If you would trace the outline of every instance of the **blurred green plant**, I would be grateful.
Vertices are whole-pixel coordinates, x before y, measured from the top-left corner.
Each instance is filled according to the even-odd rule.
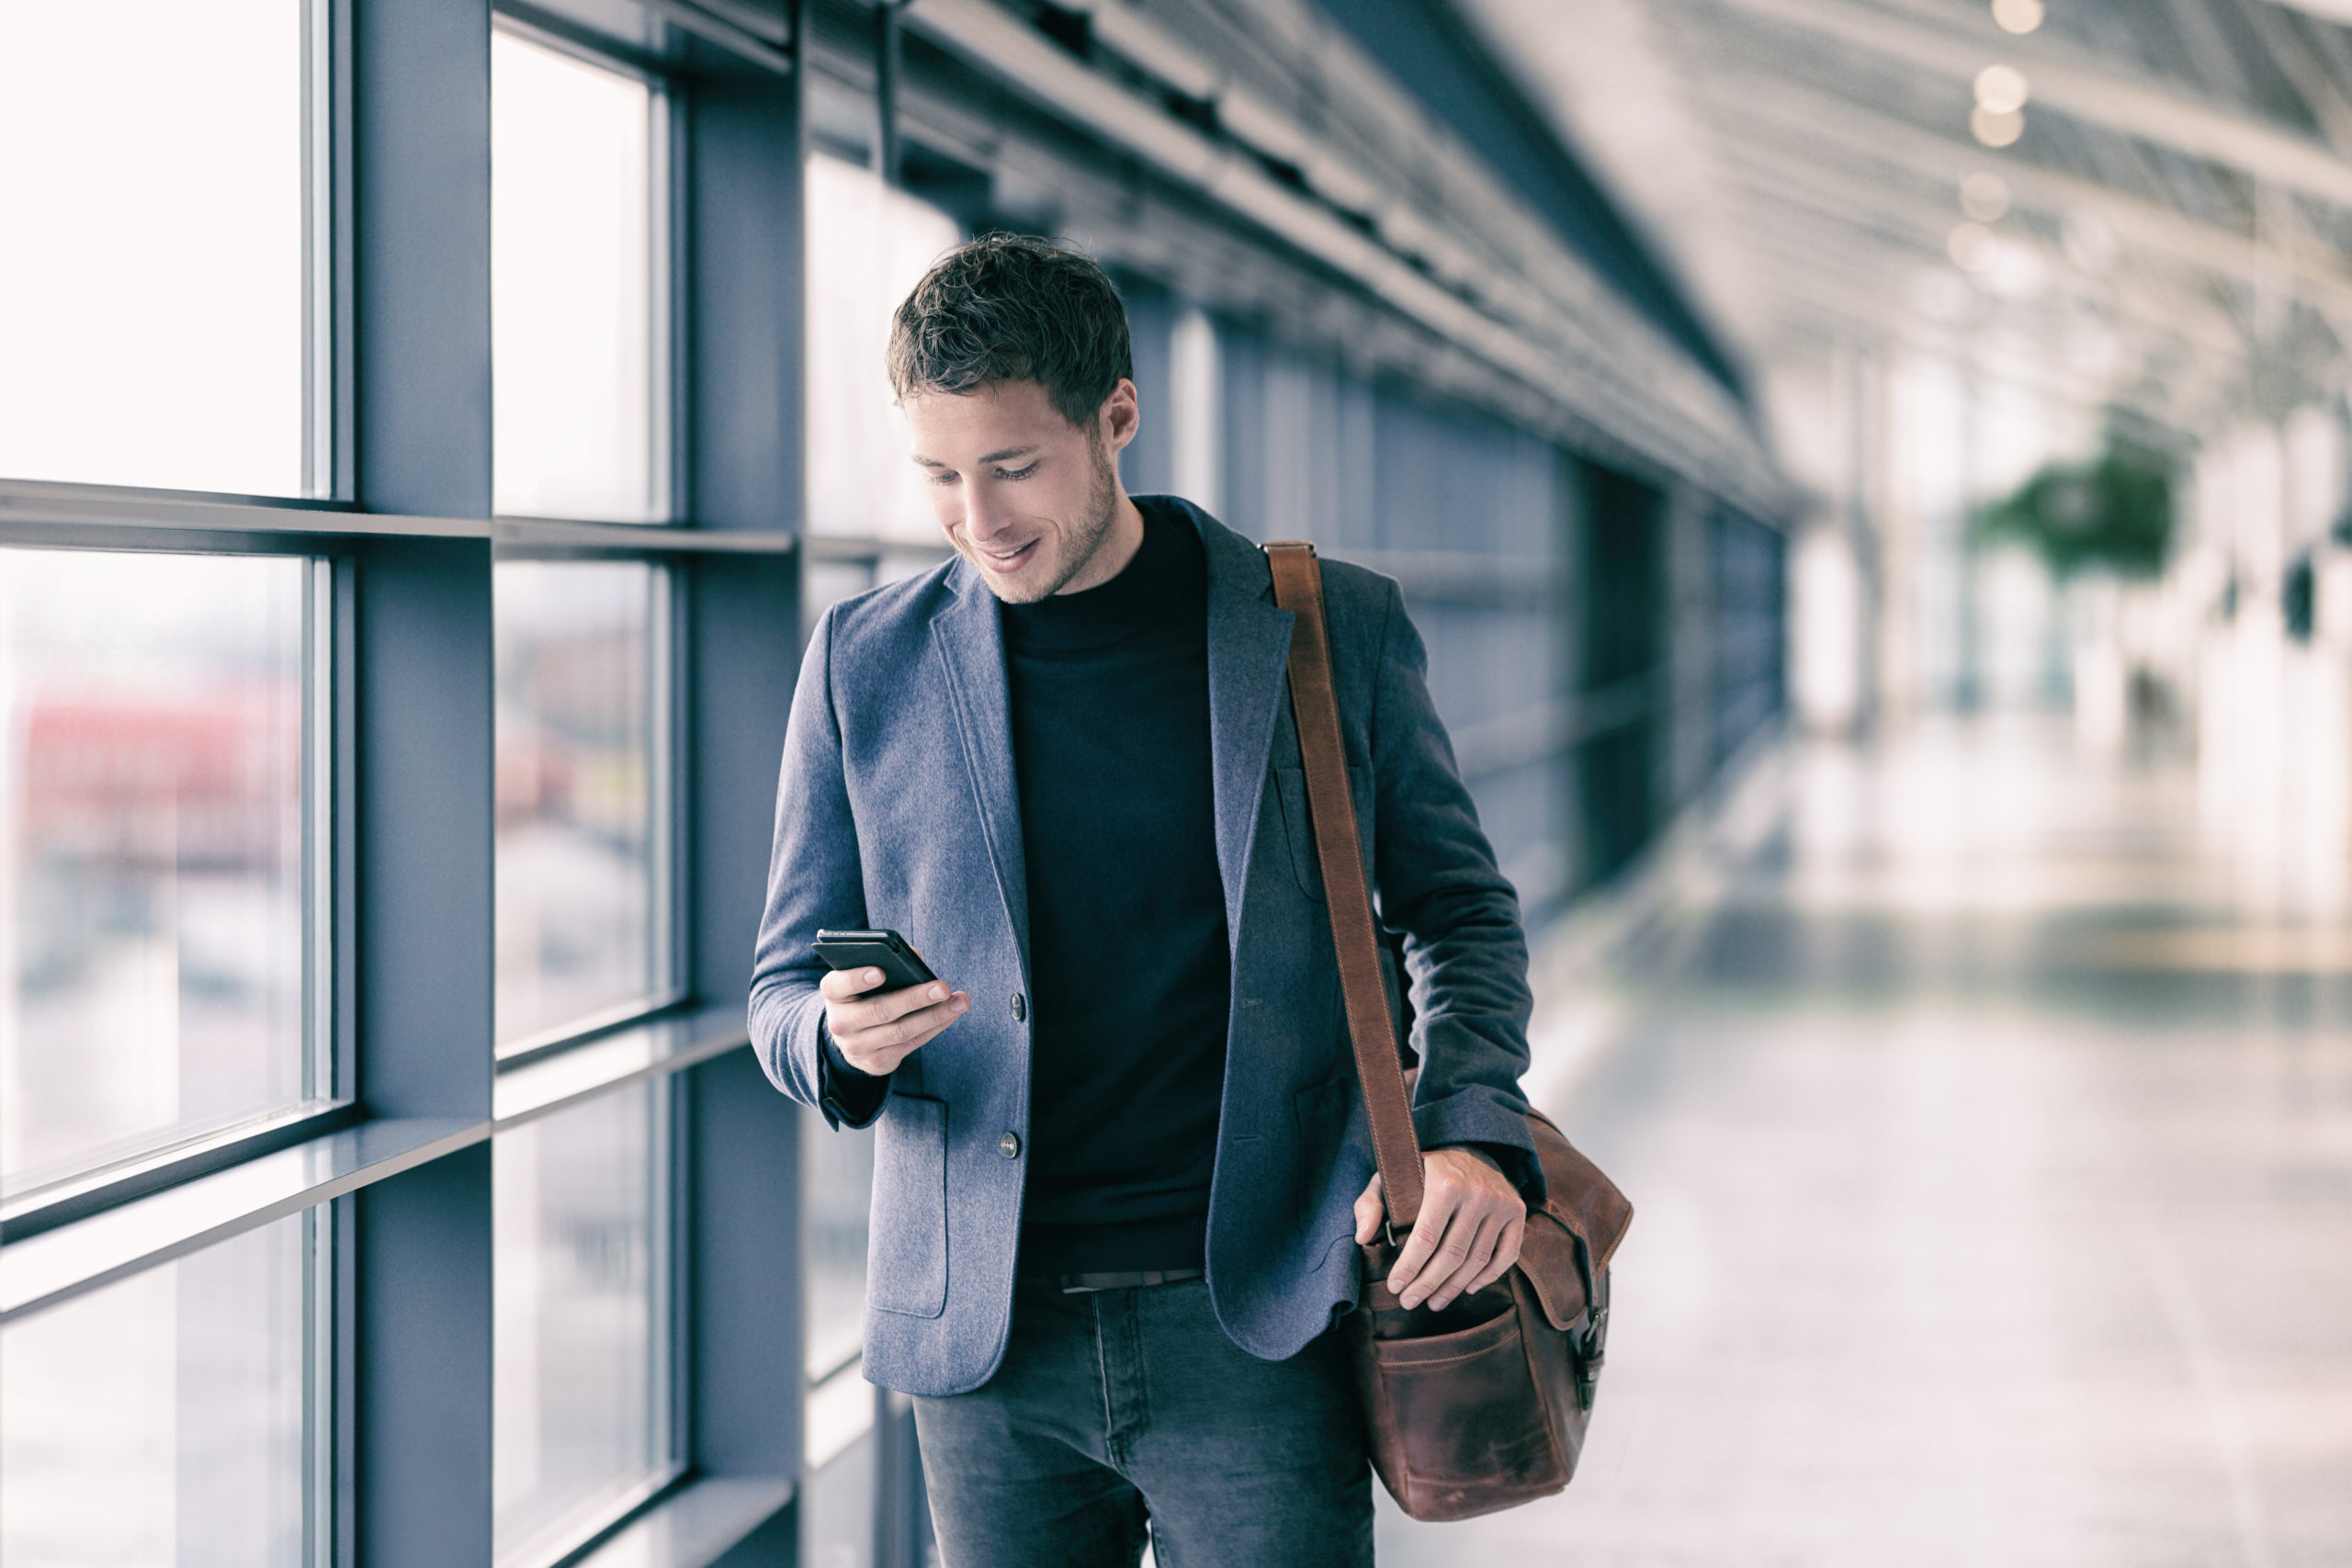
[[[2125,576],[2148,577],[2162,571],[2173,524],[2171,465],[2163,455],[2130,443],[2112,440],[2096,460],[2047,464],[2009,497],[1981,508],[1975,521],[1980,538],[2014,540],[2033,548],[2061,580],[2083,570],[2103,568]]]

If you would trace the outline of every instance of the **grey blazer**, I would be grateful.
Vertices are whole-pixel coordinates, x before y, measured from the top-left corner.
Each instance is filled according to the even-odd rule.
[[[820,1105],[821,965],[810,950],[819,928],[896,928],[921,950],[935,972],[974,998],[968,1013],[899,1066],[877,1119],[864,1370],[878,1384],[925,1396],[968,1392],[992,1376],[1006,1346],[1029,1132],[1028,955],[1023,859],[997,601],[961,559],[836,604],[822,616],[803,660],[785,744],[770,878],[750,998],[750,1033],[766,1073],[793,1100]],[[1220,1324],[1240,1348],[1265,1359],[1294,1356],[1357,1300],[1351,1207],[1373,1170],[1312,841],[1284,671],[1294,616],[1273,605],[1269,567],[1256,546],[1185,502],[1203,537],[1208,566],[1207,641],[1216,840],[1232,951],[1229,1035],[1207,1235],[1208,1282]],[[1517,1080],[1528,1063],[1526,954],[1514,891],[1498,872],[1425,686],[1425,653],[1391,579],[1331,561],[1323,569],[1345,744],[1382,922],[1404,933],[1421,1070],[1414,1114],[1423,1146],[1471,1141],[1530,1151],[1513,1176],[1538,1183]]]

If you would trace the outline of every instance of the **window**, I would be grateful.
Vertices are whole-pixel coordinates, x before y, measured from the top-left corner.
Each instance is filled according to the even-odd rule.
[[[830,1129],[817,1111],[807,1111],[801,1144],[801,1188],[803,1198],[803,1253],[806,1280],[806,1373],[813,1384],[844,1371],[860,1357],[865,1295],[868,1231],[874,1158],[872,1129]]]
[[[314,175],[308,113],[311,7],[300,0],[226,0],[200,6],[135,0],[108,6],[101,25],[87,10],[29,0],[0,0],[0,203],[10,234],[0,259],[0,476],[274,495],[322,492],[328,482],[312,416],[324,383],[310,363],[325,315],[311,307]]]
[[[659,521],[669,514],[666,425],[666,225],[660,222],[666,148],[662,96],[640,78],[502,30],[492,39],[493,495],[498,513],[630,522]]]
[[[14,1564],[236,1564],[240,1568],[295,1568],[324,1561],[326,1488],[321,1484],[326,1374],[325,1211],[285,1218],[0,1329],[0,1562]]]
[[[963,238],[956,222],[944,212],[885,185],[873,172],[833,157],[818,155],[808,162],[805,203],[808,240],[806,340],[808,502],[810,531],[938,545],[940,533],[910,457],[908,439],[884,367],[890,319],[898,305],[936,260]]]
[[[502,1563],[546,1562],[571,1549],[673,1474],[670,1384],[667,1085],[632,1085],[500,1134],[494,1141],[495,1321],[493,1497],[497,1559]]]
[[[616,1010],[642,1010],[669,989],[667,807],[667,575],[638,561],[506,561],[493,568],[497,705],[496,1035],[504,1055]]]
[[[308,866],[319,832],[311,705],[319,563],[297,558],[0,549],[0,1190],[11,1196],[329,1094],[315,998],[323,959],[311,930],[319,901]]]

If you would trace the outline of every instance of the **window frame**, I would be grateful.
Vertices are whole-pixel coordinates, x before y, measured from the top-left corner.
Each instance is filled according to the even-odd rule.
[[[487,283],[487,208],[472,209],[487,167],[487,84],[468,68],[468,32],[513,18],[571,28],[552,8],[432,0],[397,6],[306,0],[306,494],[274,496],[0,478],[0,544],[308,556],[331,561],[315,686],[333,710],[318,739],[332,765],[332,843],[317,841],[333,947],[309,1010],[332,1018],[332,1055],[317,1066],[340,1105],[160,1161],[40,1214],[0,1218],[0,1328],[297,1211],[315,1211],[309,1312],[318,1440],[308,1450],[308,1549],[313,1561],[469,1561],[490,1550],[486,1463],[479,1508],[435,1467],[489,1434],[489,1391],[451,1387],[430,1371],[489,1352],[489,1141],[505,1125],[650,1078],[671,1107],[661,1179],[669,1318],[658,1347],[673,1475],[571,1561],[605,1561],[684,1517],[707,1540],[783,1540],[800,1475],[797,1247],[752,1257],[726,1242],[794,1201],[797,1121],[750,1055],[734,968],[751,947],[745,870],[714,848],[765,833],[782,705],[750,710],[721,684],[696,684],[696,664],[760,669],[763,692],[789,686],[799,639],[799,502],[782,477],[797,467],[797,306],[783,306],[798,266],[797,225],[777,219],[773,193],[797,191],[801,83],[791,19],[646,0],[648,54],[580,26],[597,63],[643,66],[661,75],[665,289],[656,452],[669,505],[659,525],[492,515],[486,442],[467,409],[490,349],[467,292]],[[435,829],[473,836],[471,806],[441,824],[420,811],[478,782],[486,814],[492,760],[466,753],[469,691],[429,684],[436,671],[489,681],[487,619],[429,600],[434,582],[481,593],[504,552],[636,555],[666,570],[662,771],[669,1004],[501,1064],[487,1023],[452,1022],[481,985],[466,963],[446,978],[430,966],[436,919],[470,951],[475,881],[429,879]],[[741,380],[794,412],[772,431],[697,425],[691,399]],[[721,173],[696,170],[688,141],[728,155]]]

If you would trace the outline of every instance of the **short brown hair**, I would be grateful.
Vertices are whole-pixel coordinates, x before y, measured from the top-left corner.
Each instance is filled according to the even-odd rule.
[[[963,394],[1001,381],[1029,380],[1041,384],[1054,408],[1075,427],[1088,428],[1119,381],[1133,376],[1128,322],[1114,285],[1092,258],[1042,239],[997,232],[954,249],[932,268],[896,311],[888,355],[888,370],[898,398],[924,393]]]

